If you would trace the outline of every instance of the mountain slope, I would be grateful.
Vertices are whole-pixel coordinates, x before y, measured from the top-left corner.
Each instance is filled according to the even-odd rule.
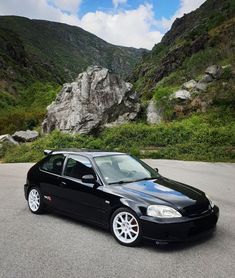
[[[132,79],[135,83],[135,87],[144,99],[149,99],[153,96],[155,88],[159,82],[168,79],[166,83],[171,86],[176,86],[201,74],[206,67],[212,64],[217,63],[223,64],[234,63],[235,43],[235,4],[234,0],[207,0],[200,8],[175,20],[170,31],[167,32],[160,43],[155,45],[153,49],[145,56],[142,62],[138,64],[133,73]]]
[[[23,82],[27,79],[31,79],[53,81],[61,83],[72,80],[82,71],[88,66],[96,64],[106,67],[116,72],[125,77],[131,72],[137,61],[141,58],[142,54],[146,50],[111,45],[103,40],[88,32],[78,27],[52,22],[40,20],[31,20],[27,18],[15,16],[0,16],[0,62],[1,66],[0,73],[1,83],[18,81]]]

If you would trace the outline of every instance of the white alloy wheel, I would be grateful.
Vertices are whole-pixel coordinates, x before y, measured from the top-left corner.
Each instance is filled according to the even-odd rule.
[[[134,215],[126,211],[121,211],[123,212],[120,212],[114,217],[112,225],[114,235],[115,235],[118,240],[122,243],[127,244],[131,244],[136,241],[139,235],[140,230],[138,222]]]
[[[28,201],[29,207],[32,211],[33,212],[37,212],[39,210],[40,206],[40,193],[36,190],[38,189],[33,188],[29,193],[28,197]]]

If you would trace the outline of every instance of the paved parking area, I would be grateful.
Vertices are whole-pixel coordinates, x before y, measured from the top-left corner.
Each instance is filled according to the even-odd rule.
[[[159,277],[234,277],[235,269],[235,164],[223,163],[210,163],[157,160],[146,160],[151,165],[159,168],[160,173],[169,177],[195,186],[207,192],[221,208],[221,214],[216,233],[210,237],[193,243],[177,244],[161,247],[148,242],[137,248],[128,248],[119,245],[107,231],[54,214],[48,214],[37,216],[30,213],[23,195],[23,187],[27,171],[32,164],[0,164],[0,277],[11,278],[53,277],[58,278],[63,277],[67,278],[72,277],[87,278],[91,277],[102,278],[120,277],[135,278],[142,277],[146,278]]]

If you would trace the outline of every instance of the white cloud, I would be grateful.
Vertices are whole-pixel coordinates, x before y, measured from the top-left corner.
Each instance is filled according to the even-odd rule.
[[[81,18],[81,27],[101,37],[105,40],[114,44],[126,46],[130,46],[141,47],[151,49],[155,43],[161,41],[162,35],[158,30],[152,31],[151,29],[154,22],[154,14],[152,9],[152,5],[148,4],[140,5],[137,9],[131,10],[121,11],[113,13],[106,13],[101,11],[97,11],[93,13],[88,13]]]
[[[6,1],[0,1],[0,14],[3,15],[14,15],[23,16],[34,19],[40,19],[53,21],[66,23],[68,24],[75,25],[79,26],[80,22],[79,18],[76,15],[72,14],[68,14],[64,12],[59,8],[55,6],[48,4],[47,0],[23,0],[19,1],[15,0],[10,0]]]
[[[119,5],[124,4],[128,1],[126,0],[112,0],[112,2],[115,8],[117,8]]]
[[[178,18],[182,17],[184,14],[189,13],[194,10],[201,6],[206,0],[180,0],[180,6],[179,8],[171,18],[169,19],[163,17],[158,23],[166,30],[168,30],[171,26],[175,19]]]
[[[0,4],[0,13],[3,15],[16,15],[23,16],[36,19],[45,19],[55,21],[60,21],[62,13],[61,13],[60,9],[51,6],[47,4],[48,3],[44,0],[25,0],[17,1],[13,0],[10,0],[6,1],[1,1]]]
[[[69,12],[73,14],[77,14],[76,13],[78,10],[81,3],[81,0],[51,0],[50,2],[54,4],[55,6],[61,10]]]

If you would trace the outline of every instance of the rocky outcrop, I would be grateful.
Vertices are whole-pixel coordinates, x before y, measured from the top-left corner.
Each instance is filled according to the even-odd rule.
[[[53,103],[47,108],[47,115],[42,125],[43,132],[48,133],[55,129],[57,129],[65,132],[80,133],[90,133],[98,129],[103,126],[108,125],[124,123],[134,119],[138,114],[140,107],[139,101],[136,93],[132,91],[132,84],[124,81],[115,74],[109,71],[108,69],[96,66],[88,68],[85,72],[81,73],[74,82],[65,84]]]
[[[158,124],[162,122],[163,120],[163,110],[161,108],[157,107],[155,101],[153,100],[151,100],[148,105],[147,108],[147,122],[150,124]]]
[[[10,134],[3,134],[5,135],[0,135],[0,143],[6,143],[14,145],[18,145],[18,142],[14,140]]]
[[[205,93],[210,85],[210,83],[216,82],[222,76],[224,68],[218,65],[212,65],[205,70],[204,75],[198,82],[192,79],[184,83],[181,87],[181,89],[173,93],[169,97],[169,104],[173,107],[174,113],[176,117],[183,114],[187,114],[194,111],[201,112],[206,112],[208,106],[212,104],[211,98],[209,100]]]
[[[28,131],[18,131],[16,132],[12,135],[13,139],[19,142],[30,142],[35,140],[39,137],[39,133],[36,131],[26,130]]]

